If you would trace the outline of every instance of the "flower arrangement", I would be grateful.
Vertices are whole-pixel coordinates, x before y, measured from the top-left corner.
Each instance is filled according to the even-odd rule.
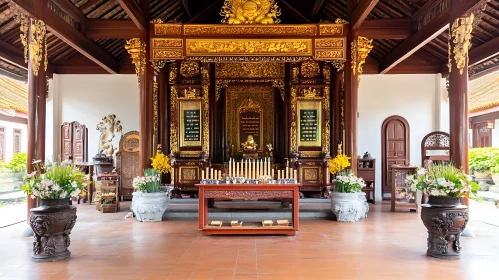
[[[150,193],[160,192],[161,177],[161,173],[156,170],[152,168],[149,168],[144,170],[144,176],[137,176],[137,177],[133,179],[133,186],[137,192]]]
[[[420,167],[417,170],[416,174],[407,176],[405,182],[410,186],[413,191],[419,190],[428,195],[433,196],[462,197],[468,198],[473,195],[476,195],[479,187],[476,183],[472,182],[470,177],[462,172],[457,168],[451,165],[436,164],[429,167],[428,170]]]
[[[170,158],[162,153],[159,149],[156,154],[153,158],[151,158],[152,163],[151,164],[154,170],[158,171],[161,174],[165,174],[170,172],[171,170]]]
[[[361,192],[362,188],[366,186],[366,185],[363,179],[358,177],[353,174],[351,170],[345,170],[343,171],[339,171],[337,176],[336,177],[333,181],[335,184],[335,192],[346,193],[352,193]]]
[[[89,178],[69,161],[64,161],[60,163],[53,163],[45,165],[41,160],[36,160],[32,163],[35,170],[25,177],[24,184],[20,189],[23,190],[33,199],[37,198],[42,199],[68,199],[72,197],[77,197],[85,194],[85,188],[89,182]]]
[[[350,167],[350,160],[349,162],[350,157],[347,156],[340,151],[342,150],[338,150],[338,152],[337,156],[329,161],[329,172],[334,175],[335,174],[344,170],[349,167]]]

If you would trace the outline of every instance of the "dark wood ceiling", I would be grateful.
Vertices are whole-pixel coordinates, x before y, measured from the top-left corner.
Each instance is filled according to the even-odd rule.
[[[72,29],[60,28],[54,35],[49,28],[47,39],[49,58],[49,73],[133,73],[130,58],[124,47],[126,38],[137,37],[139,30],[123,7],[126,3],[139,6],[135,0],[43,0],[47,2],[48,8]],[[446,73],[448,29],[439,30],[440,34],[427,42],[420,48],[412,52],[407,49],[418,34],[432,28],[434,23],[438,21],[452,0],[379,0],[369,13],[359,29],[359,34],[374,38],[374,47],[364,67],[366,73]],[[471,76],[476,77],[499,68],[499,39],[499,0],[489,0],[482,13],[481,20],[473,32],[472,47],[470,54]],[[220,11],[224,0],[207,1],[203,0],[150,0],[149,5],[151,19],[160,18],[165,22],[172,21],[187,23],[220,23]],[[28,75],[24,61],[23,48],[19,35],[19,25],[14,19],[8,0],[0,0],[0,74],[23,80]],[[347,0],[276,0],[282,11],[281,21],[288,24],[331,22],[338,18],[347,19]],[[80,49],[75,42],[61,37],[60,32],[74,34],[74,29],[85,43]],[[14,2],[28,3],[41,0],[14,0]],[[115,23],[120,24],[120,28],[112,28]],[[106,61],[99,65],[102,56]],[[394,63],[402,57],[404,61]],[[471,0],[461,0],[469,2],[480,2]],[[120,34],[116,29],[123,29]],[[128,28],[121,28],[126,24]]]

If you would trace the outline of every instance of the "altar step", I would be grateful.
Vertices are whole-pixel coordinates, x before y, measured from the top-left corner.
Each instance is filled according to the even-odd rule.
[[[286,219],[291,220],[291,208],[282,208],[280,201],[217,201],[214,208],[209,208],[209,220],[215,220],[230,221],[234,220],[253,221],[258,222],[262,220],[277,220]],[[333,219],[333,215],[330,209],[330,199],[305,198],[300,200],[300,209],[299,213],[300,219]],[[168,208],[163,216],[164,219],[198,219],[198,199],[184,198],[181,199],[171,199]]]

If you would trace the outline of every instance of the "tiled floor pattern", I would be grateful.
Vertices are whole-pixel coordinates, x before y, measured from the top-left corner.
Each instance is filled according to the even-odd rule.
[[[160,223],[141,223],[131,219],[124,219],[129,201],[122,204],[122,213],[103,214],[96,211],[94,206],[78,205],[78,220],[71,236],[71,247],[72,257],[68,260],[51,263],[36,263],[31,261],[32,238],[19,237],[25,225],[22,224],[0,229],[0,279],[81,279],[85,280],[112,279],[259,279],[378,279],[389,280],[426,279],[498,279],[499,249],[499,227],[471,221],[469,225],[476,236],[472,238],[462,238],[463,254],[461,260],[451,261],[439,260],[425,256],[426,244],[426,231],[417,213],[406,212],[390,213],[388,204],[372,206],[368,219],[355,223],[341,223],[330,220],[301,220],[300,229],[295,237],[274,236],[203,236],[197,229],[197,220],[164,221]]]

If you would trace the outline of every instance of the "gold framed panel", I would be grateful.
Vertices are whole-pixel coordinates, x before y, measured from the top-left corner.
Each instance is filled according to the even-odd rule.
[[[298,147],[316,147],[320,148],[322,145],[322,129],[323,131],[322,122],[322,100],[297,100],[297,111],[296,113],[298,120],[297,143]],[[307,131],[301,131],[305,128],[301,124],[309,121],[303,118],[302,110],[312,111],[316,111],[316,133],[314,141],[309,141],[303,140],[302,135]]]
[[[300,168],[300,182],[305,185],[310,184],[320,184],[322,181],[322,168],[319,166],[304,166]]]
[[[197,166],[180,166],[179,169],[179,176],[178,180],[180,184],[187,184],[196,183],[200,181],[200,168]]]
[[[197,147],[201,148],[202,146],[203,130],[203,126],[202,122],[203,118],[202,105],[201,100],[179,100],[179,107],[180,129],[181,133],[180,134],[180,148],[189,147]],[[198,139],[194,141],[185,141],[186,133],[191,131],[186,131],[186,127],[187,123],[185,121],[186,116],[185,115],[186,111],[191,111],[196,109],[199,113],[199,116],[197,116],[198,127],[199,127]]]
[[[313,52],[312,39],[186,39],[186,56],[277,56],[312,56]]]
[[[247,112],[259,113],[259,128],[258,145],[257,149],[259,152],[263,151],[264,125],[263,126],[264,120],[263,111],[261,106],[255,105],[252,99],[248,99],[241,104],[237,111],[237,147],[241,147],[242,142],[241,141],[241,114]]]
[[[243,152],[240,146],[238,126],[239,126],[238,117],[238,108],[244,106],[244,103],[251,99],[256,105],[261,107],[262,113],[261,122],[267,124],[261,127],[262,136],[258,147],[258,152],[262,152],[263,146],[270,143],[274,146],[274,91],[272,85],[268,84],[229,84],[226,90],[226,144],[231,145],[238,146],[234,148],[239,152]]]

